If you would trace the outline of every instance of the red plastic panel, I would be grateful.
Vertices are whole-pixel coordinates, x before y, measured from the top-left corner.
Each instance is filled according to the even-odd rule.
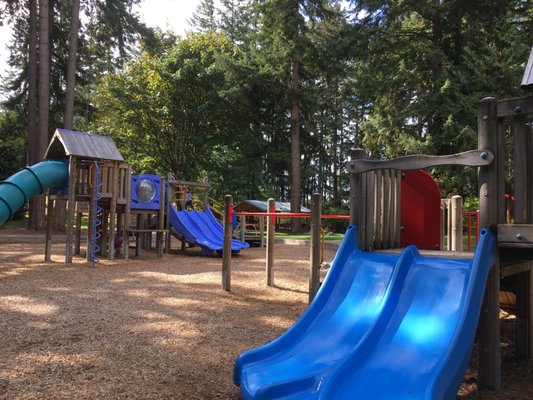
[[[431,176],[425,172],[420,170],[411,170],[402,172],[401,193],[401,225],[403,228],[401,234],[401,246],[404,247],[408,245],[414,244],[420,249],[425,249],[440,250],[440,209],[441,197],[440,190],[437,184]]]

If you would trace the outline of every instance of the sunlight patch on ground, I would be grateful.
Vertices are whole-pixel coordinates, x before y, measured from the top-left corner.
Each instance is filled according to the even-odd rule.
[[[42,302],[37,301],[28,297],[14,295],[16,296],[0,296],[0,309],[13,312],[18,312],[26,314],[34,315],[38,316],[51,315],[58,312],[58,307]]]

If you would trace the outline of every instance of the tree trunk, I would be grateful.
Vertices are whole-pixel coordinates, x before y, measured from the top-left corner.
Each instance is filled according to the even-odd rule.
[[[291,94],[290,98],[291,106],[291,126],[290,130],[291,148],[291,166],[290,170],[291,200],[291,212],[296,213],[300,213],[301,199],[301,163],[300,140],[300,115],[299,92],[299,58],[295,52],[291,58],[291,68],[290,72],[291,80],[290,90]],[[299,232],[302,228],[302,222],[298,217],[291,219],[291,228],[293,232]]]
[[[75,90],[75,83],[77,63],[77,56],[78,40],[80,21],[79,16],[80,0],[73,0],[72,2],[70,30],[69,35],[69,51],[67,68],[64,119],[63,127],[70,130],[73,129],[74,106]],[[52,224],[55,231],[65,231],[66,211],[66,201],[56,201],[54,205],[54,216]]]
[[[78,37],[80,21],[79,18],[80,0],[72,0],[71,23],[69,37],[69,50],[66,83],[66,92],[64,116],[64,128],[69,130],[73,128],[74,101],[75,93],[75,81],[77,62],[76,56],[77,58]]]
[[[28,61],[28,98],[27,145],[27,164],[32,165],[40,161],[40,156],[38,153],[38,147],[37,143],[38,139],[37,112],[37,40],[38,36],[37,31],[37,0],[29,0],[29,38]],[[34,218],[44,211],[44,205],[41,206],[42,199],[32,198],[29,204],[30,213],[29,226],[30,229],[37,227],[37,222]]]
[[[39,160],[43,159],[48,141],[49,107],[49,82],[50,76],[49,21],[49,5],[48,0],[39,0],[39,41],[38,90],[38,128],[37,139],[35,145],[36,155]],[[44,229],[45,225],[44,205],[44,195],[35,196],[34,207],[32,207],[32,215],[30,219],[30,228],[35,229]]]

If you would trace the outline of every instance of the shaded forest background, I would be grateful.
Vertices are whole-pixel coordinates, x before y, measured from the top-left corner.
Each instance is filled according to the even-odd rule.
[[[1,0],[0,21],[15,30],[10,46],[9,75],[0,84],[4,100],[0,108],[0,180],[41,159],[49,139],[57,127],[111,135],[136,173],[173,174],[181,180],[208,180],[213,184],[212,197],[220,198],[231,192],[237,200],[274,198],[292,202],[293,209],[308,202],[313,192],[323,193],[326,212],[345,212],[348,208],[348,177],[343,168],[352,148],[363,147],[376,159],[419,153],[448,154],[477,148],[477,102],[485,96],[504,98],[522,95],[520,82],[533,41],[533,3],[527,0],[370,0],[364,1],[308,0],[221,0],[203,0],[190,21],[190,32],[183,37],[144,26],[132,8],[140,0]],[[439,182],[443,197],[453,194],[474,197],[477,187],[475,170],[441,169],[432,172]],[[37,216],[43,208],[37,203],[31,211]],[[32,227],[40,227],[41,218],[32,218]]]

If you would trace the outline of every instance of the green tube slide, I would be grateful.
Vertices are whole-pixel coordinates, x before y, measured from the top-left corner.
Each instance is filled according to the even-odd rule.
[[[0,182],[0,225],[11,219],[16,211],[35,195],[44,193],[47,188],[54,187],[62,188],[67,185],[68,179],[68,163],[61,161],[44,161],[37,164],[25,168],[11,176],[5,180]]]

